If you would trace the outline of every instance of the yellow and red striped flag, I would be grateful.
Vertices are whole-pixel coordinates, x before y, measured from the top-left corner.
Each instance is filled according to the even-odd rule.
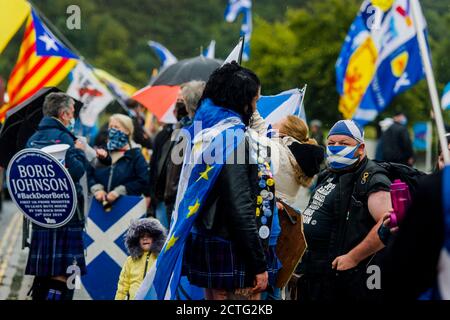
[[[33,9],[27,20],[23,39],[20,50],[18,59],[15,66],[10,75],[7,86],[9,102],[0,108],[0,121],[4,120],[7,111],[30,97],[40,89],[47,86],[56,86],[63,80],[76,64],[79,58],[60,42],[40,20]]]

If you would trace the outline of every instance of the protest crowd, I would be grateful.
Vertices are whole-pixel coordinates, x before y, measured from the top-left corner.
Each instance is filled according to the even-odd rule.
[[[264,84],[255,72],[241,65],[244,39],[239,44],[226,60],[217,64],[203,77],[194,76],[160,96],[173,98],[162,116],[149,117],[154,110],[143,100],[141,91],[121,101],[122,112],[108,114],[104,126],[93,132],[86,124],[101,113],[91,113],[97,100],[83,101],[69,89],[65,93],[57,89],[39,95],[38,109],[42,112],[21,148],[13,151],[8,161],[20,150],[28,148],[44,150],[56,145],[67,145],[61,158],[48,152],[63,164],[74,186],[76,206],[68,222],[56,227],[46,227],[25,217],[23,233],[24,243],[29,249],[25,273],[34,277],[30,295],[33,300],[73,300],[78,289],[68,285],[74,267],[84,287],[94,297],[122,300],[296,300],[304,302],[321,301],[387,301],[395,297],[405,299],[450,299],[450,167],[445,163],[447,151],[441,145],[450,150],[450,133],[445,133],[445,144],[441,144],[433,171],[426,173],[415,168],[415,156],[404,112],[399,109],[393,118],[387,118],[379,123],[379,137],[374,159],[369,158],[364,123],[357,117],[345,117],[326,128],[320,118],[308,120],[302,113],[304,91],[289,92],[289,98],[300,96],[295,108],[283,110],[276,105],[268,112],[265,108]],[[0,137],[1,141],[15,122],[13,112],[7,114]],[[118,225],[124,226],[115,237],[93,239],[108,228],[119,229]],[[108,255],[114,268],[109,269],[105,259]],[[80,109],[76,104],[81,101],[86,105]],[[8,164],[2,161],[2,167],[6,171]],[[299,208],[298,202],[306,203],[304,208]],[[152,90],[158,86],[154,83],[148,87]]]

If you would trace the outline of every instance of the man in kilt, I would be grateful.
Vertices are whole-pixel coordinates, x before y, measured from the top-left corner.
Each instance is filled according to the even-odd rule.
[[[86,273],[86,267],[84,255],[83,236],[84,221],[82,188],[79,181],[86,171],[87,161],[85,157],[83,143],[77,139],[72,132],[74,121],[74,100],[64,93],[52,93],[46,96],[43,107],[44,116],[39,125],[37,130],[29,140],[26,146],[32,148],[42,148],[49,145],[58,144],[66,144],[70,145],[65,158],[65,165],[76,187],[78,204],[76,212],[71,220],[65,225],[54,229],[44,228],[33,224],[30,249],[25,274],[36,276],[31,291],[33,300],[73,300],[73,289],[68,289],[67,280],[74,271],[82,275]]]

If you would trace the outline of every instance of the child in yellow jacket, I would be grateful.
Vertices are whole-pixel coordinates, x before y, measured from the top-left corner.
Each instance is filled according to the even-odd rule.
[[[166,230],[158,220],[153,218],[144,218],[132,222],[125,236],[125,243],[130,255],[127,259],[122,269],[118,283],[118,286],[115,298],[117,300],[134,300],[136,294],[146,274],[155,261],[164,244],[166,237]]]

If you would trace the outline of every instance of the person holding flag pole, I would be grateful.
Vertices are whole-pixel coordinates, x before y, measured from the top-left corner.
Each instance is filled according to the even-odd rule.
[[[382,285],[385,290],[385,301],[400,298],[404,300],[450,300],[450,197],[450,159],[448,133],[446,136],[444,124],[430,59],[429,53],[422,30],[421,20],[418,16],[418,0],[411,0],[413,22],[417,31],[420,50],[438,133],[441,150],[440,158],[444,163],[438,165],[438,171],[422,179],[414,198],[397,235],[384,260],[381,277]]]
[[[446,137],[445,136],[445,127],[441,110],[437,88],[431,64],[431,60],[423,31],[422,19],[419,18],[418,9],[419,4],[417,0],[410,0],[413,19],[417,34],[417,38],[424,68],[434,114],[440,143],[442,149],[444,161],[447,167],[450,165],[450,154],[448,150]]]

